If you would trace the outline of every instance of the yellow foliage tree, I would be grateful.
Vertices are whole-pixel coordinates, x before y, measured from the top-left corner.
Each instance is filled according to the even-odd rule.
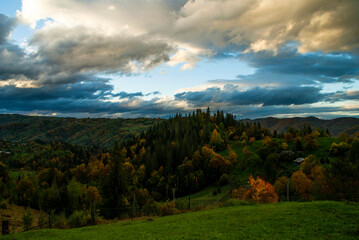
[[[310,200],[312,196],[311,195],[311,188],[312,182],[301,170],[294,172],[291,177],[291,181],[298,195],[302,197],[302,198],[306,200]]]
[[[233,166],[235,163],[237,163],[238,159],[238,155],[233,151],[231,151],[228,157],[228,159]]]
[[[319,166],[315,166],[311,171],[311,176],[310,176],[313,181],[312,186],[312,191],[313,195],[323,195],[323,186],[327,185],[326,184],[325,170],[323,167]]]
[[[318,161],[314,155],[311,155],[307,156],[300,166],[300,170],[304,173],[309,177],[313,168],[318,165]]]
[[[218,133],[216,129],[214,129],[211,136],[211,146],[218,150],[220,150],[223,146],[223,141],[221,137],[220,133]]]
[[[215,153],[212,157],[210,161],[209,162],[209,167],[213,168],[214,169],[219,170],[220,173],[224,173],[227,172],[227,171],[231,165],[230,161],[226,159],[222,156],[219,154]]]

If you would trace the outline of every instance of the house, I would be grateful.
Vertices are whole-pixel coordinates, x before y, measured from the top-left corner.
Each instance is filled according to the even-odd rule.
[[[296,165],[300,166],[299,165],[306,159],[303,158],[298,158],[293,161]]]

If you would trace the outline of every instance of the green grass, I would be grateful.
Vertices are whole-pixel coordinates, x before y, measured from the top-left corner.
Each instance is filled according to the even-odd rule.
[[[247,184],[249,175],[251,174],[256,175],[255,173],[248,169],[242,169],[241,166],[241,162],[244,157],[243,150],[242,152],[243,147],[240,143],[239,141],[232,141],[230,142],[232,150],[238,155],[238,161],[231,170],[229,175],[230,177],[230,182],[235,184],[233,185],[243,185]],[[246,145],[248,148],[250,152],[256,153],[256,149],[260,146],[261,146],[263,141],[262,140],[258,140],[256,141],[250,145]]]
[[[9,177],[12,179],[16,179],[21,176],[26,175],[28,175],[34,172],[32,171],[22,170],[20,171],[9,171]]]
[[[219,187],[213,186],[208,187],[196,193],[192,194],[191,195],[191,209],[194,209],[198,207],[203,207],[212,205],[216,205],[218,203],[228,199],[230,191],[231,191],[231,187],[230,185],[226,185],[226,186]],[[188,196],[186,196],[176,199],[176,205],[179,209],[183,209],[187,208],[188,200]],[[218,195],[213,196],[213,191],[215,191],[219,188],[221,189],[221,193],[217,194]]]
[[[239,206],[224,207],[215,209],[157,218],[152,221],[142,220],[125,222],[66,230],[50,229],[34,231],[10,235],[2,238],[5,239],[74,239],[72,240],[83,239],[89,240],[94,239],[357,239],[359,235],[359,204],[352,203],[322,201],[324,202],[312,202],[300,203],[296,202],[246,206],[238,202]]]

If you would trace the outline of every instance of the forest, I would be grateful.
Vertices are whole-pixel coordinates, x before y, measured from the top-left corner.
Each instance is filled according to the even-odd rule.
[[[152,216],[173,214],[182,210],[173,200],[193,194],[210,186],[229,189],[227,198],[235,198],[251,202],[266,203],[281,201],[342,200],[359,201],[359,134],[349,135],[345,133],[333,138],[328,129],[313,128],[307,124],[303,124],[300,129],[290,127],[284,132],[273,131],[261,126],[260,122],[237,120],[234,115],[217,111],[212,113],[209,108],[205,111],[199,110],[186,115],[177,114],[171,118],[153,122],[145,130],[141,129],[137,135],[115,142],[111,147],[95,145],[91,146],[77,145],[68,142],[55,140],[51,142],[38,140],[20,141],[0,140],[0,208],[5,209],[11,204],[41,211],[41,216],[34,225],[48,223],[60,228],[82,226],[90,223],[94,224],[102,219],[124,219],[136,216]],[[32,222],[32,215],[26,213],[22,218],[24,222]]]

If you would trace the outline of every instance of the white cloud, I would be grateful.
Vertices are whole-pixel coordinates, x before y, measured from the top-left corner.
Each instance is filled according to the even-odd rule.
[[[210,51],[216,52],[234,45],[239,47],[237,51],[254,52],[265,50],[276,52],[277,48],[290,41],[298,42],[300,52],[317,51],[351,51],[359,48],[359,30],[356,24],[359,20],[357,12],[359,5],[357,0],[338,1],[316,0],[290,0],[286,1],[278,0],[198,0],[194,1],[156,0],[151,1],[145,0],[122,1],[114,0],[91,1],[77,0],[23,0],[22,10],[18,14],[18,18],[34,27],[39,20],[47,21],[41,32],[43,42],[59,42],[62,38],[71,37],[75,29],[81,31],[87,30],[89,39],[101,36],[104,44],[115,38],[142,38],[144,43],[159,41],[178,49],[172,56],[167,65],[172,66],[183,63],[182,70],[192,69],[201,57],[211,57]],[[91,44],[78,47],[90,53],[92,49],[85,50],[86,47],[97,47]],[[106,51],[113,51],[113,54],[120,54],[111,44]],[[139,67],[140,72],[147,69]],[[54,34],[54,28],[59,34]],[[135,59],[128,59],[129,63]]]

